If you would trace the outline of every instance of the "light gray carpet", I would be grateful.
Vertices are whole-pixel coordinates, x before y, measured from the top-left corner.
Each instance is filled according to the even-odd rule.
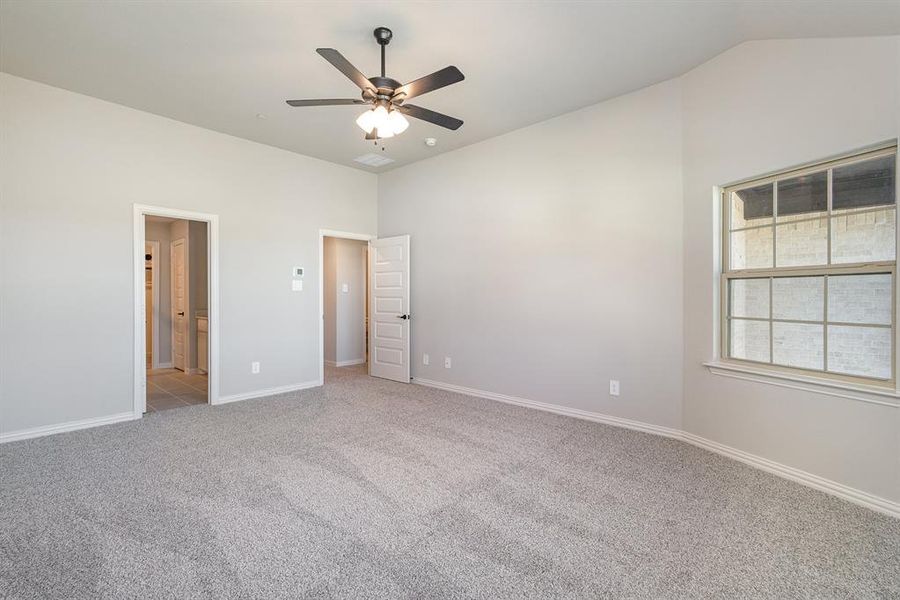
[[[426,388],[370,379],[358,369],[330,369],[326,388],[215,407],[192,407],[151,414],[142,420],[0,446],[0,597],[5,598],[451,598],[565,597],[570,598],[900,598],[900,521],[866,510],[677,441]]]

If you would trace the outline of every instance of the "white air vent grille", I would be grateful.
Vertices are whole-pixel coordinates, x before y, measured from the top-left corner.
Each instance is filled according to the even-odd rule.
[[[368,153],[354,159],[355,161],[368,166],[377,167],[383,166],[394,162],[394,160],[383,155],[372,153]]]

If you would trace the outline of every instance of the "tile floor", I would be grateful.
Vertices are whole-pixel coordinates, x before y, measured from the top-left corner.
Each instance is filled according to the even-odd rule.
[[[206,375],[190,375],[176,369],[158,369],[147,371],[147,397],[146,408],[148,413],[175,408],[207,403],[208,379]]]

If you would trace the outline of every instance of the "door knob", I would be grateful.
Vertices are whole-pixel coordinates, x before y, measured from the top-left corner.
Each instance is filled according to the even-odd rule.
[[[176,314],[178,314],[178,316],[184,316],[185,313],[184,312],[180,312]]]
[[[410,315],[406,314],[402,315],[398,315],[397,318],[398,318],[406,320],[410,318]]]

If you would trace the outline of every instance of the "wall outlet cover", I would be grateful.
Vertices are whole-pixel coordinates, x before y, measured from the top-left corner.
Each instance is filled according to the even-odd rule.
[[[620,396],[620,382],[617,380],[610,380],[609,385],[609,391],[610,395],[615,396]]]
[[[445,368],[450,369],[452,364],[451,358],[449,357],[445,357],[445,361],[444,364]]]
[[[251,373],[254,374],[258,374],[260,371],[260,362],[256,361],[255,361],[251,363]]]
[[[427,354],[423,354],[423,365],[427,365],[426,366],[430,364],[430,358],[428,354],[426,353]]]

